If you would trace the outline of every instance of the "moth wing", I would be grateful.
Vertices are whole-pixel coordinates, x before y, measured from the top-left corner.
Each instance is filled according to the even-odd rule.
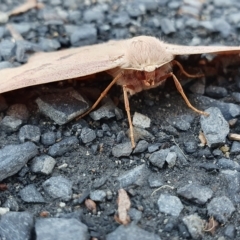
[[[229,54],[240,53],[240,46],[187,46],[168,44],[164,44],[166,51],[171,53],[174,55],[187,55],[196,54],[213,53],[220,54]]]
[[[121,46],[120,41],[111,41],[111,42],[89,46],[70,49],[47,53],[37,53],[32,56],[27,63],[19,67],[0,70],[0,93],[6,92],[12,90],[40,84],[48,83],[56,81],[81,77],[104,71],[121,66],[124,60],[124,50]]]

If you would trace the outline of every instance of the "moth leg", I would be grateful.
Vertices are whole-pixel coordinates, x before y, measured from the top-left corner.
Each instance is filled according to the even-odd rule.
[[[127,89],[126,85],[123,85],[123,93],[124,97],[125,111],[126,109],[129,125],[130,136],[132,147],[133,148],[135,148],[135,144],[134,137],[133,127],[130,113],[130,107],[128,98],[127,93]]]
[[[108,92],[111,88],[119,79],[122,75],[120,72],[111,82],[106,88],[100,95],[99,97],[89,110],[84,113],[76,118],[76,120],[78,120],[83,117],[87,115],[93,110],[95,109],[102,99],[106,96]]]
[[[173,60],[172,63],[173,65],[177,65],[182,73],[186,76],[190,78],[195,78],[202,77],[205,75],[201,74],[195,74],[193,75],[186,72],[180,62],[179,62],[175,60]]]
[[[192,105],[189,101],[183,90],[183,89],[179,81],[176,76],[172,73],[169,74],[173,77],[173,78],[175,85],[177,89],[182,96],[186,103],[188,107],[192,109],[194,111],[202,115],[208,116],[209,114],[200,110],[199,110],[192,106]]]

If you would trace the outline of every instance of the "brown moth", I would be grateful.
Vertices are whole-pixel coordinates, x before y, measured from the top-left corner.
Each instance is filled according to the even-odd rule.
[[[39,53],[35,54],[30,58],[28,63],[19,67],[12,69],[4,69],[0,71],[1,80],[0,93],[35,85],[87,76],[96,73],[106,71],[114,78],[95,103],[83,116],[92,111],[115,83],[123,87],[124,101],[130,128],[130,137],[133,148],[135,145],[129,103],[127,94],[132,95],[141,91],[157,87],[163,83],[167,78],[172,77],[177,88],[180,93],[189,107],[200,114],[205,114],[205,113],[193,107],[187,98],[178,80],[172,71],[172,66],[176,64],[185,75],[192,77],[184,71],[180,63],[174,60],[175,56],[180,55],[200,54],[207,53],[227,54],[240,53],[240,47],[216,46],[184,46],[168,44],[161,41],[156,38],[148,36],[140,36],[129,39],[117,41],[111,41],[106,43],[64,50],[48,53]]]

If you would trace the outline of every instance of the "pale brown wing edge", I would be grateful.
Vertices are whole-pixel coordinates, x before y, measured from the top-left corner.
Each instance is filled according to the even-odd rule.
[[[168,44],[164,44],[166,51],[171,53],[174,55],[184,55],[199,54],[210,53],[214,53],[219,54],[217,53],[227,54],[240,53],[240,46],[188,46],[178,45]]]
[[[2,93],[17,89],[40,84],[69,79],[85,76],[115,68],[122,65],[124,56],[124,49],[118,46],[118,42],[110,42],[112,43],[107,43],[90,46],[64,50],[56,52],[46,53],[37,53],[31,57],[27,63],[19,67],[0,70],[0,93]]]

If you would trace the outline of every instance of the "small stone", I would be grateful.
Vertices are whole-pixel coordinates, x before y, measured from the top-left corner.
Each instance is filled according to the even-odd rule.
[[[185,186],[178,189],[177,191],[178,195],[179,195],[195,203],[200,204],[204,204],[212,197],[213,193],[213,191],[209,188],[195,183],[191,183],[186,185]]]
[[[97,190],[90,192],[90,196],[91,200],[95,201],[104,202],[106,197],[106,195],[105,191],[101,190]]]
[[[37,239],[45,239],[54,240],[52,239],[64,240],[68,239],[75,240],[86,240],[90,239],[87,226],[79,221],[75,218],[63,219],[65,218],[40,218],[36,220],[35,228],[36,238]]]
[[[150,117],[149,119],[147,116],[146,116],[142,114],[135,112],[133,118],[133,125],[137,127],[144,128],[149,128],[151,123]]]
[[[3,207],[7,208],[12,211],[18,212],[19,210],[19,206],[17,200],[13,197],[8,197],[4,203],[3,202]]]
[[[195,139],[187,139],[187,141],[184,141],[184,150],[189,154],[191,154],[196,152],[198,147],[197,143]]]
[[[60,41],[55,40],[57,39],[40,38],[39,43],[40,48],[44,51],[47,52],[55,51],[56,50],[60,48],[61,46],[59,42]]]
[[[142,183],[145,179],[147,172],[147,170],[145,164],[140,165],[126,172],[118,177],[117,179],[121,188],[125,188],[133,184],[141,185]]]
[[[140,240],[161,240],[159,236],[151,232],[144,230],[139,227],[138,227],[134,222],[126,226],[122,225],[120,226],[112,232],[110,233],[106,236],[106,240],[118,240],[122,239]]]
[[[48,146],[53,145],[56,141],[56,134],[53,132],[47,132],[41,135],[41,140],[42,144]]]
[[[236,209],[235,208],[231,201],[225,196],[221,196],[223,197],[217,197],[213,198],[209,204],[207,206],[208,214],[209,216],[213,216],[218,222],[225,224],[231,216],[233,212],[235,212]]]
[[[151,154],[149,158],[149,161],[155,166],[159,168],[162,168],[170,151],[170,149],[162,149],[158,151]]]
[[[6,208],[0,207],[0,216],[1,216],[5,214],[10,211],[10,209],[5,207]]]
[[[24,202],[31,203],[45,203],[45,201],[41,194],[39,192],[33,184],[31,184],[25,187],[21,190],[20,191],[19,193],[21,198]]]
[[[38,156],[33,159],[31,165],[31,171],[35,173],[41,173],[47,175],[51,174],[53,170],[56,163],[56,160],[50,156],[45,154]]]
[[[61,156],[65,153],[71,151],[75,146],[79,144],[77,137],[73,136],[71,137],[67,137],[51,146],[49,149],[48,154],[53,157]]]
[[[97,7],[93,7],[84,11],[83,16],[83,20],[86,22],[90,23],[91,22],[95,22],[93,21],[101,23],[104,21],[105,15],[104,17],[104,12],[102,10],[99,6],[95,6]]]
[[[221,98],[226,97],[228,93],[226,89],[226,88],[221,87],[217,86],[213,86],[211,85],[207,87],[205,91],[208,96],[215,98]]]
[[[130,16],[136,18],[134,17],[138,17],[145,14],[146,10],[145,5],[138,2],[129,2],[126,7],[126,9],[128,13]]]
[[[232,144],[230,151],[231,154],[239,154],[240,152],[240,142],[234,141]]]
[[[7,61],[4,61],[0,62],[0,70],[7,68],[12,68],[15,66],[13,64]]]
[[[27,141],[31,141],[37,143],[39,142],[41,134],[40,132],[40,128],[36,126],[30,125],[24,125],[24,126],[20,128],[19,135],[19,139],[21,143],[23,143]]]
[[[131,142],[127,142],[123,143],[116,145],[112,148],[112,153],[114,157],[119,157],[128,156],[130,155],[132,151],[132,147]]]
[[[15,132],[19,130],[19,129],[23,123],[23,121],[22,120],[12,116],[5,116],[0,123],[1,130],[5,131],[7,133]]]
[[[184,224],[186,225],[188,230],[191,235],[192,238],[195,239],[202,239],[203,235],[203,229],[204,221],[196,214],[192,214],[194,215],[185,216],[183,219]]]
[[[168,163],[168,167],[171,168],[174,166],[175,166],[177,157],[177,154],[174,152],[170,152],[167,154],[166,161]]]
[[[32,231],[34,227],[34,219],[32,214],[28,212],[9,212],[1,216],[0,225],[1,238],[3,239],[10,240],[31,239],[32,235]]]
[[[172,196],[168,194],[161,194],[158,200],[158,203],[159,211],[163,213],[168,214],[172,216],[178,217],[183,208],[183,206],[179,198],[175,196]]]
[[[95,138],[96,140],[96,135],[95,131],[87,127],[84,127],[81,132],[81,135],[80,135],[82,142],[86,144],[87,143],[92,142]]]
[[[14,51],[15,49],[15,42],[12,41],[8,39],[4,40],[4,38],[0,43],[0,47],[1,51],[0,52],[0,57],[1,57],[6,61],[12,61],[10,60],[14,57],[15,53]]]
[[[89,108],[89,104],[88,103],[78,92],[73,89],[69,89],[68,91],[64,90],[59,92],[60,93],[54,93],[41,96],[35,100],[41,112],[50,118],[57,123],[57,124],[62,125],[72,120],[83,113]]]
[[[30,142],[27,142],[22,144],[16,145],[9,145],[1,149],[0,150],[0,181],[1,181],[6,178],[15,174],[20,171],[29,160],[34,157],[38,154],[38,149],[36,145]]]
[[[130,18],[128,13],[126,12],[119,12],[121,13],[117,13],[116,16],[115,14],[112,20],[112,25],[116,26],[119,25],[121,27],[126,27],[130,22]]]
[[[153,174],[149,176],[148,181],[150,187],[153,188],[161,187],[163,184],[163,182],[158,175],[153,175]]]
[[[145,151],[148,147],[149,143],[148,142],[144,140],[140,140],[137,144],[133,152],[134,154],[139,153],[141,153]]]
[[[135,224],[136,223],[141,220],[142,216],[142,212],[134,208],[130,208],[128,212],[128,215],[130,216],[131,222],[132,220]]]
[[[236,239],[236,231],[237,233],[235,226],[232,224],[231,224],[227,226],[226,227],[224,231],[224,235],[229,238],[232,239]]]
[[[175,25],[175,23],[171,20],[168,19],[170,18],[162,18],[161,21],[161,28],[164,34],[168,35],[169,34],[176,32]]]
[[[61,176],[57,176],[59,177],[52,177],[45,181],[42,185],[43,187],[45,192],[50,196],[55,199],[59,198],[60,199],[66,201],[70,200],[72,197],[72,182],[65,178]]]
[[[221,169],[227,169],[240,171],[240,165],[236,162],[226,158],[222,158],[217,161],[217,166]]]
[[[226,140],[226,137],[230,131],[228,123],[224,118],[221,112],[218,108],[212,107],[204,111],[210,114],[209,116],[201,116],[200,121],[202,130],[207,141],[207,145],[210,147],[216,147],[224,144]]]

